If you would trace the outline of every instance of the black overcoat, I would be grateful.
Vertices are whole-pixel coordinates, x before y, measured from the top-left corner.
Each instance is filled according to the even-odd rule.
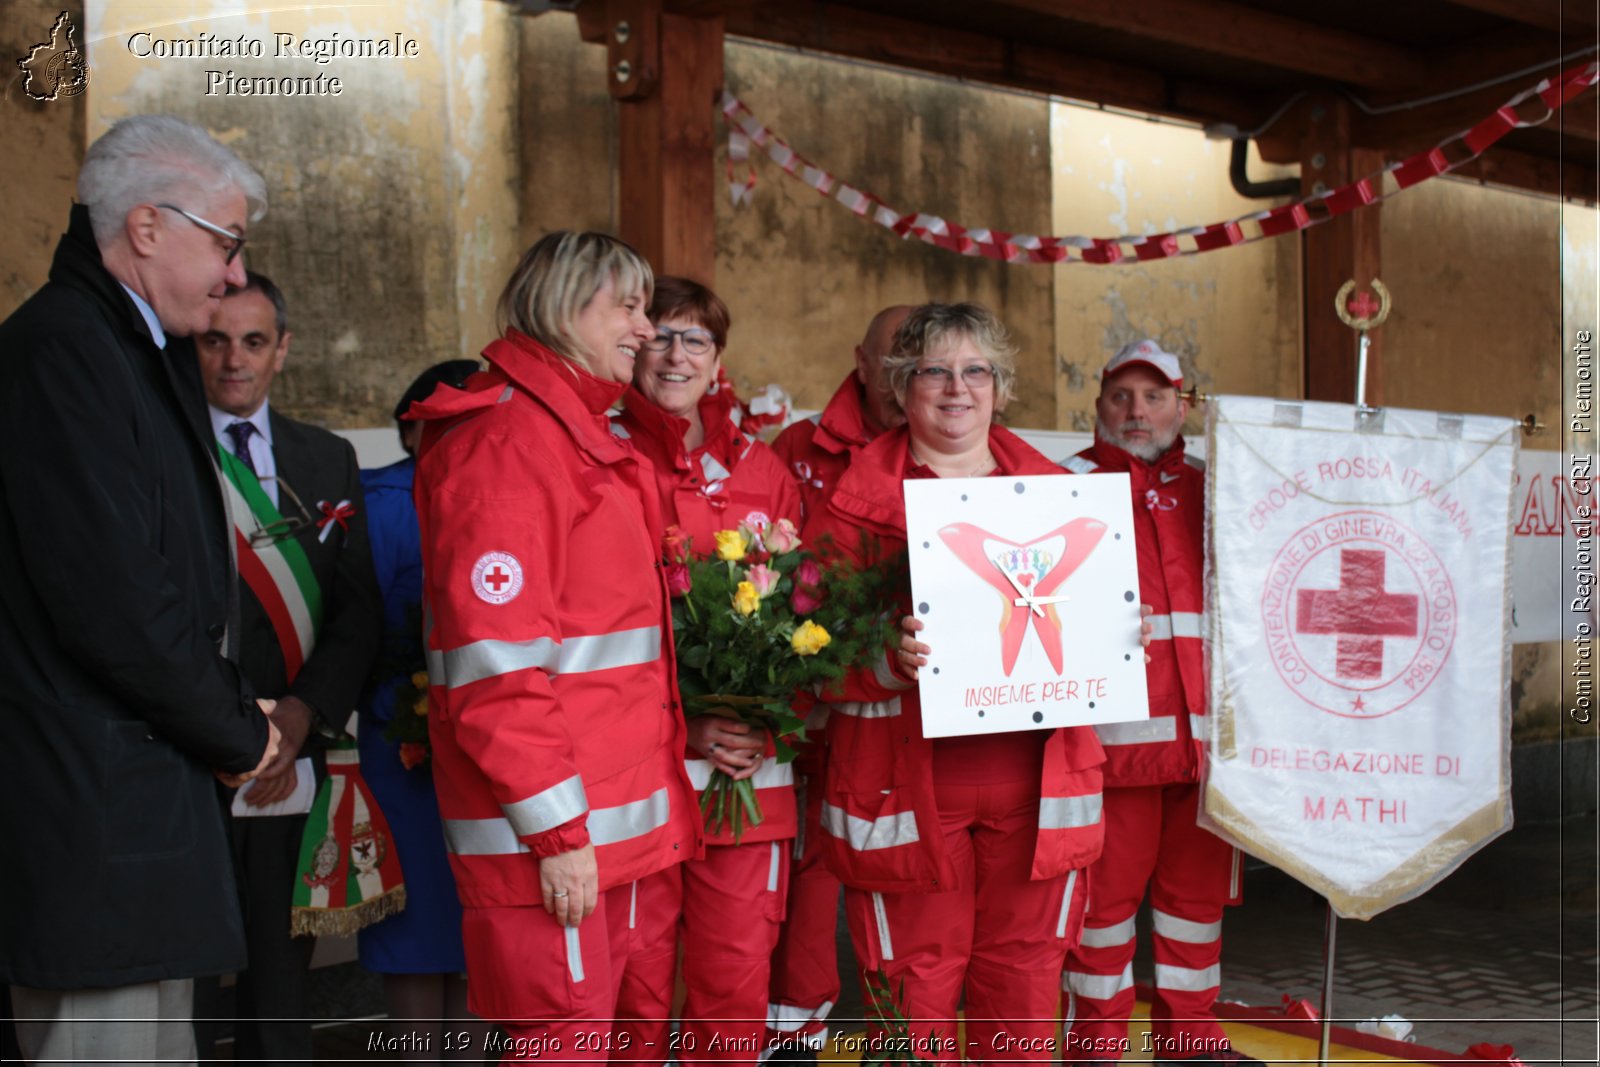
[[[266,744],[266,724],[243,677],[222,651],[233,580],[225,507],[215,471],[193,346],[177,337],[160,350],[133,301],[102,265],[84,207],[76,206],[45,286],[0,326],[0,857],[0,981],[51,989],[101,987],[229,972],[244,965],[242,928],[214,769],[236,774],[254,768]]]

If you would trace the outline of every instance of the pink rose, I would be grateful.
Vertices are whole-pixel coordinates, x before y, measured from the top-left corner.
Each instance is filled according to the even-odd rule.
[[[746,578],[755,588],[760,596],[765,597],[771,594],[778,584],[780,576],[777,572],[769,568],[764,564],[757,564],[747,569]]]
[[[667,566],[665,570],[666,583],[670,595],[674,597],[681,597],[687,595],[692,589],[692,580],[688,566],[684,563],[678,562]]]
[[[820,597],[797,585],[791,595],[790,605],[793,612],[800,617],[813,613],[821,606],[822,602]]]
[[[765,542],[770,551],[775,554],[782,554],[798,548],[801,542],[796,528],[792,521],[786,518],[780,518],[776,524],[768,529],[765,536]]]

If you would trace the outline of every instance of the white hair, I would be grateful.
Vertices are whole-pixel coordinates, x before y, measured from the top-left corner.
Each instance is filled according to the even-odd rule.
[[[267,207],[265,183],[258,172],[200,128],[170,115],[140,115],[121,120],[89,147],[77,181],[77,199],[87,206],[97,243],[106,244],[120,231],[129,212],[138,204],[174,201],[187,209],[191,203],[209,202],[234,189],[244,195],[252,222],[264,215]]]

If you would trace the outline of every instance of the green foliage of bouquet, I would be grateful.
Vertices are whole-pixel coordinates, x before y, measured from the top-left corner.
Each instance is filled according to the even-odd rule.
[[[895,634],[888,620],[894,602],[890,588],[892,569],[855,570],[842,563],[825,564],[802,547],[792,522],[782,520],[762,533],[743,527],[715,532],[715,550],[709,559],[694,559],[687,539],[677,527],[669,528],[664,543],[678,665],[678,680],[687,716],[717,714],[759,727],[773,737],[780,764],[795,758],[791,741],[804,740],[804,722],[791,705],[800,691],[823,692],[853,667],[872,663]],[[750,780],[735,781],[715,767],[701,800],[707,828],[714,833],[730,825],[736,840],[746,826],[759,825],[763,816]]]

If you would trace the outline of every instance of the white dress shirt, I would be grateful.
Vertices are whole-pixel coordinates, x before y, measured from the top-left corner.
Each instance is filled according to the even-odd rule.
[[[244,419],[208,404],[208,410],[216,438],[230,454],[234,454],[233,438],[226,432],[226,427],[235,422],[244,421],[252,424],[257,432],[249,438],[250,460],[266,494],[275,506],[279,506],[279,495],[272,441],[268,402],[264,402],[254,414]]]

